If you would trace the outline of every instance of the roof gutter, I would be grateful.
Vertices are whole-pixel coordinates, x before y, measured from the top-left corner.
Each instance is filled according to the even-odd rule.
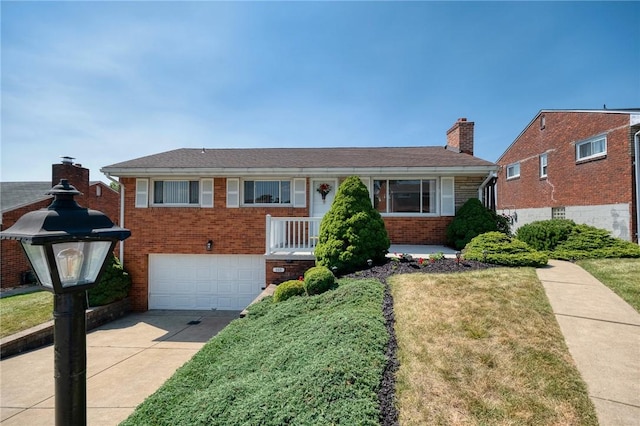
[[[121,227],[124,227],[124,219],[125,197],[125,187],[122,183],[115,179],[107,172],[103,171],[104,175],[111,181],[115,183],[119,186],[120,190],[120,204],[119,221],[118,225]],[[120,262],[124,268],[124,240],[119,241],[119,254]]]
[[[137,168],[126,168],[100,169],[107,176],[113,175],[120,177],[151,177],[174,176],[210,176],[241,177],[249,175],[256,176],[265,175],[276,176],[315,176],[324,177],[337,176],[360,175],[400,176],[420,174],[432,174],[453,176],[460,175],[476,175],[480,173],[496,172],[498,165],[485,165],[487,166],[427,167],[367,167],[360,168],[354,167],[332,168],[309,168],[305,167],[297,168],[273,168],[269,167],[257,168],[205,168],[193,167],[175,168],[169,167],[147,168],[143,167]]]

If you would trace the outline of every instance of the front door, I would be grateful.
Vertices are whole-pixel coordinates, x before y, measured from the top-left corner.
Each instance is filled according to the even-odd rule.
[[[311,200],[311,217],[323,217],[325,213],[329,210],[333,201],[337,188],[337,179],[311,179],[311,186],[312,195]]]
[[[337,179],[330,178],[332,179],[311,179],[311,207],[310,216],[316,218],[322,218],[327,211],[329,210],[334,199],[338,184]],[[311,234],[316,236],[319,235],[319,224],[315,225],[312,225]]]

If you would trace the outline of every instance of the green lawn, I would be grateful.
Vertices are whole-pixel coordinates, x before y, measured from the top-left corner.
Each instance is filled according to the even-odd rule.
[[[590,260],[581,260],[576,263],[597,278],[633,307],[636,311],[640,312],[640,259],[594,259]]]
[[[457,274],[410,274],[394,276],[391,280],[399,353],[400,367],[397,375],[396,392],[401,425],[597,425],[596,415],[585,385],[571,358],[543,288],[533,268],[496,268],[487,270]]]
[[[39,291],[37,292],[0,298],[0,337],[4,337],[43,323],[53,319],[53,294],[47,291]]]

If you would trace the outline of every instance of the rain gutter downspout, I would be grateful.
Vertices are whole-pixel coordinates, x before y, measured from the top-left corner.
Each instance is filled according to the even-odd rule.
[[[480,186],[478,190],[478,199],[483,200],[483,195],[484,189],[488,183],[491,179],[496,177],[496,173],[494,172],[489,172],[488,176],[485,179]],[[497,205],[497,201],[495,204]],[[495,191],[494,194],[496,194]],[[498,200],[493,200],[496,201]]]
[[[107,171],[102,173],[111,181],[115,183],[119,186],[120,190],[120,210],[119,221],[118,225],[124,228],[124,218],[125,196],[125,186],[120,182],[111,177],[111,176]],[[119,241],[119,248],[120,262],[124,268],[124,241]]]
[[[640,245],[640,131],[636,132],[634,137],[635,141],[635,176],[636,180],[635,184],[636,188],[636,236],[638,244]]]

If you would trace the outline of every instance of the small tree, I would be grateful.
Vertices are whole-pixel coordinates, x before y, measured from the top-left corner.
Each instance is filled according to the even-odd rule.
[[[371,203],[368,190],[357,176],[352,176],[345,179],[338,189],[331,208],[322,219],[318,244],[315,249],[316,263],[320,266],[335,267],[341,272],[350,272],[366,266],[369,259],[376,263],[382,263],[385,259],[390,243],[383,219],[378,211],[374,209]]]

